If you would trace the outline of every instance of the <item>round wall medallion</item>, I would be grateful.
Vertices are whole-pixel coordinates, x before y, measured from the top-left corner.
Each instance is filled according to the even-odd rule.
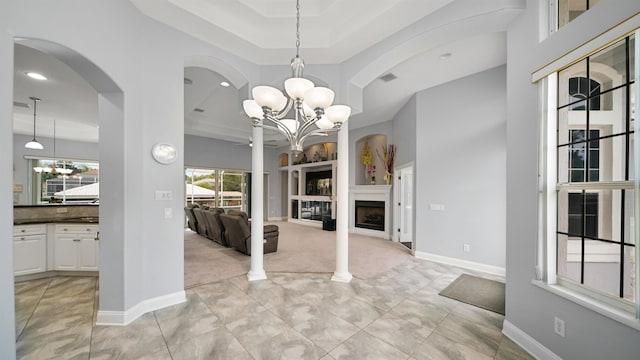
[[[152,149],[152,155],[154,159],[158,162],[162,164],[170,164],[174,162],[177,157],[177,153],[175,148],[173,145],[165,143],[159,143],[154,145]]]

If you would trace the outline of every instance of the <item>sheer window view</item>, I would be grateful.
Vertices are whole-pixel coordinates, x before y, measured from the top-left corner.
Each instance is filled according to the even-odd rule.
[[[564,26],[595,5],[599,0],[558,0],[558,29]]]
[[[226,210],[235,209],[247,212],[246,179],[246,173],[239,171],[217,169],[185,168],[186,200],[187,204],[196,204],[200,206],[216,207],[223,208]]]
[[[30,161],[30,165],[33,170],[32,176],[32,204],[42,204],[57,203],[61,204],[78,203],[93,203],[97,204],[99,201],[99,165],[97,162],[42,159],[34,159]]]
[[[634,80],[634,56],[635,38],[630,36],[558,72],[557,125],[557,274],[559,279],[579,285],[601,295],[620,299],[624,302],[633,303],[635,299],[635,268],[638,264],[635,258],[634,199],[634,160],[633,101],[636,90]],[[585,3],[586,8],[594,2]]]

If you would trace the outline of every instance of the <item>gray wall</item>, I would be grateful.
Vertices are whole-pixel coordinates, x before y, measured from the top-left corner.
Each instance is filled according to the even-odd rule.
[[[16,335],[15,324],[15,312],[11,309],[15,309],[14,296],[13,255],[13,241],[8,241],[12,238],[13,218],[7,214],[13,214],[12,183],[13,179],[5,171],[5,176],[0,176],[0,227],[0,251],[0,300],[0,349],[0,359],[15,359],[16,355],[15,346]],[[2,71],[2,59],[13,59],[14,46],[11,34],[6,31],[0,31],[0,84],[5,84],[4,86],[0,85],[0,112],[4,117],[11,116],[9,111],[2,112],[2,109],[11,109],[13,95],[13,71]],[[13,160],[9,155],[13,150],[12,121],[0,120],[0,155],[0,166],[5,169],[11,168]],[[8,11],[0,11],[0,24],[8,23],[11,15]]]
[[[395,164],[396,166],[410,163],[415,161],[416,155],[416,137],[417,105],[416,94],[410,98],[410,99],[400,110],[394,117],[392,123],[392,139],[390,142],[397,145],[396,157]]]
[[[539,14],[546,14],[544,9],[539,9],[541,2],[529,0],[526,12],[512,24],[508,32],[507,93],[507,228],[507,259],[506,320],[537,342],[563,359],[638,359],[640,355],[640,332],[533,285],[536,247],[538,230],[538,189],[537,176],[538,148],[538,87],[531,83],[531,73],[551,60],[562,55],[632,15],[640,11],[640,1],[601,0],[596,6],[553,35],[547,40],[540,42],[538,34]],[[564,319],[566,328],[566,338],[561,338],[553,333],[554,315]]]
[[[417,159],[415,168],[416,216],[416,251],[505,268],[505,246],[506,122],[506,72],[505,65],[439,86],[417,93],[416,149]],[[444,205],[444,212],[428,210],[431,203]],[[471,252],[463,252],[463,244],[469,244]]]

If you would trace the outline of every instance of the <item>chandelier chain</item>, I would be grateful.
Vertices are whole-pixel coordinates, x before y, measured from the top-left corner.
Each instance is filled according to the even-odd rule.
[[[297,14],[296,15],[296,57],[299,57],[300,37],[300,4],[299,0],[297,0],[296,6],[296,10]]]

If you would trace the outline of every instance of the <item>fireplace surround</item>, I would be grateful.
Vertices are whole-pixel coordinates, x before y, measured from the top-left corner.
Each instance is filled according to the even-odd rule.
[[[349,232],[355,233],[387,239],[391,239],[391,232],[390,219],[392,218],[391,209],[391,185],[357,185],[350,187],[350,207]]]

